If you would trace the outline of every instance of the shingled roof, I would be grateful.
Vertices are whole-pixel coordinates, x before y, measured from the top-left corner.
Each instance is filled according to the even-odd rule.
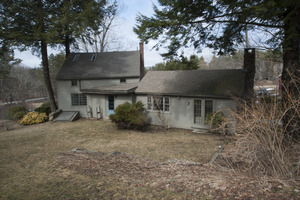
[[[93,94],[133,94],[135,90],[138,86],[139,83],[129,83],[125,84],[122,84],[110,86],[106,86],[96,87],[88,89],[84,89],[80,90],[84,93]]]
[[[88,79],[114,78],[125,77],[140,77],[140,55],[139,51],[127,51],[125,52],[115,52],[93,53],[70,53],[64,64],[61,69],[56,78],[56,79],[60,80],[81,79],[81,80]],[[95,59],[93,61],[93,55]]]
[[[176,96],[199,97],[224,98],[228,98],[234,96],[242,96],[244,92],[245,71],[236,69],[234,70],[199,70],[177,71],[149,71],[140,83],[135,93],[138,94],[147,94],[170,95]]]

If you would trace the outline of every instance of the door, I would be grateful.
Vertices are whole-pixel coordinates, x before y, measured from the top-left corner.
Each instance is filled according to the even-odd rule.
[[[198,124],[200,125],[204,124],[201,122],[203,121],[202,118],[202,111],[201,100],[194,100],[194,124]]]
[[[108,116],[112,114],[114,114],[115,104],[115,97],[113,96],[108,96]]]
[[[206,124],[205,123],[205,119],[209,114],[213,113],[213,101],[211,100],[196,100],[195,98],[194,103],[194,124],[201,125],[208,125]]]

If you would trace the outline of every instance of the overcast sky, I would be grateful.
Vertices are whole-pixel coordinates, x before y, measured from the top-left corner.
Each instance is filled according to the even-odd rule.
[[[118,37],[122,40],[125,45],[123,45],[125,49],[129,51],[132,50],[137,50],[139,46],[139,40],[137,36],[133,31],[133,28],[136,22],[136,17],[139,12],[147,16],[152,16],[153,12],[152,6],[153,2],[157,6],[157,0],[120,0],[120,5],[121,3],[122,10],[117,21],[117,26],[114,28],[115,30],[116,37]],[[145,58],[145,66],[148,67],[154,66],[156,63],[163,62],[163,58],[158,54],[163,52],[163,48],[159,53],[155,49],[151,50],[156,43],[155,41],[151,41],[144,46]],[[41,62],[40,58],[34,55],[32,55],[30,51],[21,52],[15,51],[15,57],[22,59],[23,64],[29,67],[38,67]],[[202,53],[197,56],[204,56],[205,60],[209,61],[212,55],[209,49],[204,49]],[[185,49],[185,55],[188,56],[192,54],[198,54],[192,49]],[[59,52],[58,50],[49,49],[48,54],[52,53],[55,54]]]

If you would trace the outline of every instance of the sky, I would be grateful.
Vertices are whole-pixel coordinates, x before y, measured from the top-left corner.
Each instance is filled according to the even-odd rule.
[[[152,4],[158,5],[157,0],[118,0],[121,6],[122,12],[120,13],[115,25],[114,32],[115,36],[122,40],[124,45],[124,50],[130,51],[139,49],[139,40],[137,36],[133,31],[133,27],[135,26],[136,22],[136,16],[140,13],[149,17],[153,15],[153,11]],[[144,52],[145,66],[149,67],[153,66],[158,63],[163,62],[163,58],[159,54],[164,52],[162,48],[159,52],[152,48],[156,43],[156,41],[149,41],[149,43],[144,45]],[[21,59],[23,64],[29,67],[39,67],[42,59],[28,51],[23,52],[15,51],[15,57]],[[208,49],[203,49],[202,54],[196,54],[198,53],[191,48],[189,49],[185,49],[185,56],[189,56],[195,54],[199,56],[203,56],[208,63],[212,56],[212,52]],[[48,48],[48,54],[56,54],[60,51]]]

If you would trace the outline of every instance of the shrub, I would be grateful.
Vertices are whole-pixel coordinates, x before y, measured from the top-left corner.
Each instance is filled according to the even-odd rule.
[[[224,116],[223,112],[213,112],[215,113],[208,114],[205,119],[205,123],[209,125],[211,129],[216,129],[220,127],[225,121],[225,114]]]
[[[275,96],[270,96],[265,95],[263,96],[262,96],[259,98],[259,102],[262,103],[271,104],[277,101],[277,97]]]
[[[17,121],[19,119],[15,119],[14,117],[16,113],[20,112],[24,111],[22,112],[27,112],[27,109],[23,106],[17,106],[9,108],[5,114],[5,119],[9,120],[13,120]],[[17,115],[16,116],[17,118]]]
[[[28,125],[40,123],[45,122],[47,120],[47,116],[46,113],[30,112],[28,114],[24,116],[21,120],[18,121],[18,123],[24,125]]]
[[[44,103],[39,106],[39,107],[34,110],[35,112],[42,113],[46,113],[47,117],[52,111],[51,110],[50,103],[48,102],[44,102]]]
[[[293,93],[287,93],[288,102],[283,103],[276,100],[276,99],[270,103],[265,101],[259,103],[255,100],[247,103],[242,100],[238,101],[239,109],[230,113],[236,120],[235,127],[239,137],[227,146],[222,154],[221,158],[230,166],[241,171],[258,175],[267,175],[275,177],[287,177],[291,178],[299,175],[299,154],[297,150],[299,147],[299,141],[294,140],[291,133],[295,133],[299,134],[300,104],[299,97]],[[285,124],[283,123],[283,119],[287,113],[291,112],[289,123]],[[299,78],[297,83],[295,79],[296,84],[300,84]]]
[[[145,110],[144,106],[142,102],[138,102],[135,104],[131,104],[127,102],[124,102],[126,103],[120,105],[114,110],[115,114],[110,115],[109,117],[111,121],[117,124],[118,128],[125,129],[139,129],[143,128],[146,124],[146,118],[144,115],[144,110]]]
[[[13,117],[14,120],[17,121],[24,117],[28,112],[26,111],[20,111],[16,113],[15,113]]]

